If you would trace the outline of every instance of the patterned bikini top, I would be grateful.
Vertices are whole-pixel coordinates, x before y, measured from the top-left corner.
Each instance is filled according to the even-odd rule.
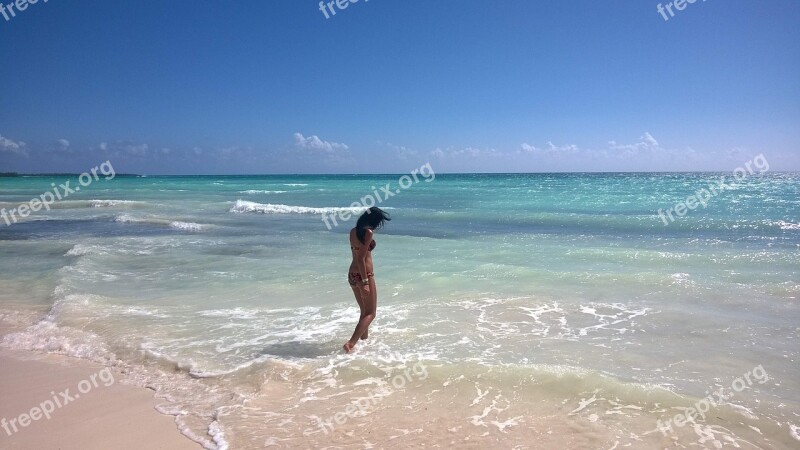
[[[376,246],[376,241],[374,240],[372,240],[370,244],[369,249],[370,252],[373,251]],[[351,246],[351,250],[355,251],[357,250],[355,247]]]

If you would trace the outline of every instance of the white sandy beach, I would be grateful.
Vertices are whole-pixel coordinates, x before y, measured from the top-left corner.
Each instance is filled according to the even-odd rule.
[[[103,366],[82,360],[54,355],[2,350],[0,356],[0,419],[5,419],[0,430],[0,450],[42,450],[57,449],[61,450],[147,449],[198,450],[200,446],[180,434],[171,417],[160,414],[154,409],[156,402],[150,390],[117,383],[122,378],[111,372],[114,382],[106,386],[96,375],[97,385],[80,398],[77,391],[80,383],[103,370]],[[77,397],[53,411],[48,419],[40,413],[33,412],[34,417],[39,416],[37,420],[28,422],[26,427],[20,426],[20,415],[29,414],[44,402],[59,396],[68,388],[68,397]],[[23,417],[23,424],[29,420]]]

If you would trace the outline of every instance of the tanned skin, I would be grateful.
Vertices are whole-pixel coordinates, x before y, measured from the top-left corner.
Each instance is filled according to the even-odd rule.
[[[350,231],[349,238],[353,259],[348,272],[359,273],[363,280],[368,278],[370,284],[366,285],[359,282],[356,286],[351,286],[361,312],[359,321],[350,340],[343,345],[345,352],[351,352],[359,340],[368,339],[368,328],[376,316],[377,300],[377,291],[374,276],[367,277],[367,273],[373,273],[373,261],[369,247],[373,240],[375,232],[371,229],[367,229],[365,235],[365,244],[358,240],[356,229],[354,228]]]

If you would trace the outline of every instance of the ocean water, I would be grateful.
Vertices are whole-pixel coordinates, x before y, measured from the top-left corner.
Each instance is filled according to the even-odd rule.
[[[8,227],[0,221],[0,295],[1,347],[67,354],[116,366],[128,382],[152,388],[160,400],[159,411],[175,416],[182,433],[211,449],[292,448],[721,448],[800,449],[800,174],[768,173],[733,183],[730,174],[607,174],[437,175],[399,191],[397,176],[118,177],[96,183]],[[341,352],[358,319],[358,308],[345,278],[351,255],[346,237],[354,218],[328,229],[322,216],[343,211],[388,183],[399,193],[378,203],[394,217],[377,235],[374,256],[379,299],[377,319],[354,353]],[[0,208],[13,208],[68,180],[69,176],[0,178]],[[726,175],[730,187],[666,226],[658,214]],[[689,411],[688,425],[679,419]]]

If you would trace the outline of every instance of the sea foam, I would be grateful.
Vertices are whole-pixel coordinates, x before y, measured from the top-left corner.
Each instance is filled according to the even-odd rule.
[[[251,213],[274,214],[329,214],[337,212],[349,212],[356,214],[364,212],[367,209],[363,207],[316,207],[298,206],[278,204],[264,204],[238,199],[229,211],[233,213]]]

